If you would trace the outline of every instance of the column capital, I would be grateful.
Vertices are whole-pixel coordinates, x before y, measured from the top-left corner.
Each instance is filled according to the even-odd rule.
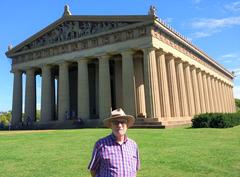
[[[35,71],[37,69],[34,67],[29,67],[25,69],[26,72],[31,71]]]
[[[124,50],[120,51],[121,55],[132,55],[137,51],[135,51],[131,49],[127,49],[129,50]]]
[[[166,52],[162,49],[156,49],[155,53],[157,54],[155,55],[166,55],[168,53]]]
[[[166,59],[169,60],[174,59],[175,58],[173,54],[171,53],[166,53],[165,56]]]
[[[184,64],[184,62],[181,58],[177,57],[176,59],[175,57],[175,62],[176,64],[180,64],[180,63]]]
[[[62,61],[58,63],[57,64],[57,65],[62,66],[68,66],[69,64],[70,63],[66,61]]]
[[[183,61],[183,66],[186,67],[188,66],[191,67],[190,63],[186,61]]]
[[[51,68],[53,66],[49,64],[42,64],[44,65],[40,65],[41,70],[42,69],[47,68]]]
[[[196,68],[196,72],[202,72],[202,70],[200,68]]]
[[[101,55],[97,56],[97,57],[99,61],[104,60],[109,60],[111,56],[107,54],[105,54]]]
[[[144,48],[140,49],[145,53],[146,52],[156,51],[158,49],[152,46],[149,47]]]
[[[82,58],[78,60],[75,61],[79,64],[80,63],[88,63],[89,59],[88,61],[88,58]]]
[[[18,69],[13,69],[12,68],[11,73],[16,74],[22,74],[24,72],[22,70]]]
[[[195,69],[196,70],[197,69],[195,65],[190,65],[190,69],[192,70]]]

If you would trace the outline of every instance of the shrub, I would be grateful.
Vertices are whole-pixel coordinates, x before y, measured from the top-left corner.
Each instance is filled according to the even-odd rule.
[[[203,113],[205,114],[196,115],[192,120],[192,127],[195,128],[226,128],[235,126],[240,125],[240,113]]]

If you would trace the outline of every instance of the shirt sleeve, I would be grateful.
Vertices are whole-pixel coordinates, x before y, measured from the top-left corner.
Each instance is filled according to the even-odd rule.
[[[91,161],[90,162],[88,166],[89,171],[90,170],[97,171],[99,167],[100,163],[100,155],[99,148],[100,150],[99,145],[100,144],[96,143],[93,150],[92,155]]]
[[[138,171],[140,168],[140,157],[138,148],[137,146],[136,152],[137,150],[136,154],[137,152],[137,161],[136,170]]]

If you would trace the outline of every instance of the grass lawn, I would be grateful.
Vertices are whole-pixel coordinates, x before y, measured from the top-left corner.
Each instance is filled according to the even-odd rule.
[[[187,128],[165,129],[132,129],[128,130],[128,136],[136,141],[139,145],[141,160],[141,169],[138,174],[138,177],[185,177],[214,176],[235,177],[240,176],[240,126],[226,129],[195,129]],[[96,140],[110,133],[110,129],[80,129],[76,130],[67,130],[45,131],[35,132],[37,131],[24,131],[26,132],[14,131],[11,132],[5,131],[0,132],[0,177],[86,177],[90,176],[87,167],[90,159],[93,146]]]

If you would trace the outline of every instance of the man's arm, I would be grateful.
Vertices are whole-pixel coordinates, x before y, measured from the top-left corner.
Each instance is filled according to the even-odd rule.
[[[90,170],[91,176],[94,177],[96,176],[96,172],[92,170]]]

